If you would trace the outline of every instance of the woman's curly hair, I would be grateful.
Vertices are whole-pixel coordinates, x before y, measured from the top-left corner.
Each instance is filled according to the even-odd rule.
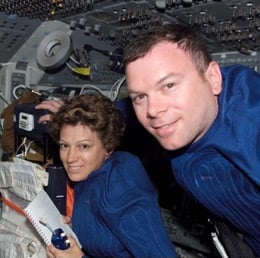
[[[97,93],[98,94],[87,94],[74,97],[70,99],[66,99],[63,106],[61,107],[57,113],[55,113],[49,127],[49,132],[53,139],[57,142],[59,141],[61,128],[65,125],[70,125],[75,126],[79,124],[88,126],[93,132],[96,132],[104,147],[108,152],[115,150],[120,144],[120,141],[124,131],[125,126],[121,112],[117,108],[109,98],[101,94]]]

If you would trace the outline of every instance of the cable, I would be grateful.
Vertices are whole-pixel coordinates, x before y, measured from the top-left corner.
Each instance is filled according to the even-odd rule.
[[[112,86],[109,92],[109,93],[108,97],[113,101],[115,101],[118,97],[121,87],[123,86],[126,79],[126,78],[124,75],[123,77],[116,81]],[[96,91],[106,96],[106,95],[101,89],[94,85],[88,84],[84,84],[86,85],[83,85],[79,94],[80,95],[84,94],[84,91],[87,89],[95,90]]]
[[[17,95],[18,90],[22,89],[26,90],[27,88],[30,89],[24,85],[20,84],[16,86],[15,86],[12,91],[13,97],[16,99],[18,99],[20,96]]]
[[[80,65],[80,61],[79,63],[74,57],[70,56],[69,59],[73,61],[75,64]]]
[[[91,89],[97,91],[103,95],[105,95],[101,89],[96,86],[90,84],[86,84],[84,85],[83,85],[81,90],[79,94],[80,95],[84,94],[84,90],[87,89]]]
[[[22,142],[18,147],[15,154],[16,157],[25,159],[27,156],[32,144],[35,141],[31,141],[27,144],[26,145],[27,137],[24,137]],[[20,154],[18,153],[19,151],[23,146],[24,148],[24,152],[23,150]]]
[[[114,101],[117,99],[121,88],[123,85],[126,79],[126,77],[124,76],[118,80],[113,84],[111,88],[110,93],[109,95],[111,100]]]

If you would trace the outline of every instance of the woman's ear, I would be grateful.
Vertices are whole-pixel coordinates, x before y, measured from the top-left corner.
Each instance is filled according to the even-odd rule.
[[[222,90],[222,75],[220,69],[220,67],[218,63],[214,61],[211,61],[209,65],[205,74],[207,79],[209,82],[211,86],[212,90],[214,94],[215,95],[219,95]]]
[[[109,151],[111,152],[107,152],[105,156],[105,160],[109,158],[113,152],[114,151]]]

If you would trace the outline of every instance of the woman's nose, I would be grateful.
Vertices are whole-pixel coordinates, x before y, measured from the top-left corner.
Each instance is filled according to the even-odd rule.
[[[77,151],[73,148],[70,148],[67,154],[67,160],[68,162],[72,162],[78,159]]]

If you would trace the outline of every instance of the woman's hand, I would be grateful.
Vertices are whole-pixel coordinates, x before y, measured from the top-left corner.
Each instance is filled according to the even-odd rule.
[[[63,223],[66,224],[68,224],[71,228],[72,226],[71,217],[69,216],[63,216]]]
[[[63,100],[46,100],[44,101],[43,101],[34,108],[39,109],[43,109],[48,110],[52,113],[56,113],[59,109],[64,103]],[[42,116],[41,116],[38,121],[38,123],[42,123],[47,122],[52,120],[52,116],[51,114],[47,114]]]
[[[68,239],[70,243],[70,248],[66,250],[60,250],[54,247],[56,246],[52,245],[51,245],[47,247],[47,257],[50,258],[82,258],[82,257],[84,254],[78,245],[75,239],[70,235],[68,235]]]

